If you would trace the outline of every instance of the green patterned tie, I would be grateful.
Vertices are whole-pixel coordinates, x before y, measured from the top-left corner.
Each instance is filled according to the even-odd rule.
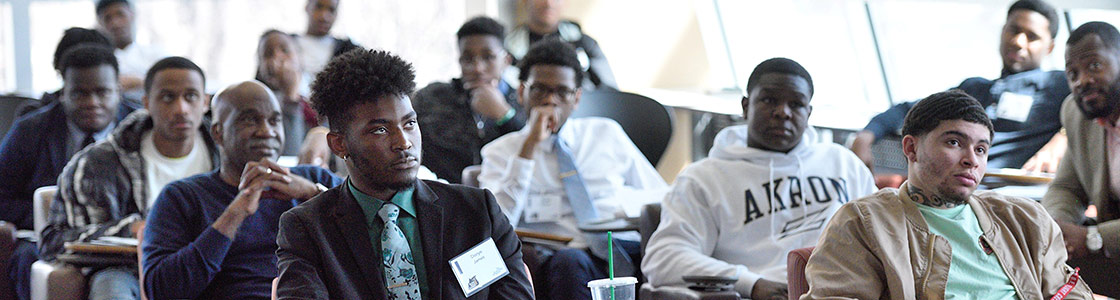
[[[407,239],[397,224],[397,219],[400,213],[400,207],[388,202],[383,205],[378,214],[384,222],[384,226],[381,236],[381,249],[383,258],[384,274],[389,299],[402,299],[417,300],[421,299],[417,274],[411,251]]]

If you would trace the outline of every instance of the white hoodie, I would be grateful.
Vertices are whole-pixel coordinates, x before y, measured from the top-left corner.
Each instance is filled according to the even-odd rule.
[[[865,165],[849,150],[837,144],[815,142],[815,131],[807,129],[800,143],[786,154],[747,147],[747,125],[727,127],[718,134],[708,157],[689,166],[676,179],[671,191],[664,200],[660,226],[650,239],[642,264],[642,271],[654,286],[683,284],[683,275],[702,275],[739,277],[734,289],[744,297],[749,297],[756,281],[761,278],[786,283],[786,264],[788,251],[815,245],[826,223],[842,204],[872,193],[876,190],[873,177]]]

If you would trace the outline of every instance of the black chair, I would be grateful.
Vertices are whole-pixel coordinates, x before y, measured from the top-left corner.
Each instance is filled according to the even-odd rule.
[[[637,147],[646,157],[652,165],[656,166],[667,148],[673,129],[672,115],[669,108],[650,98],[640,95],[626,92],[598,90],[584,93],[577,108],[570,117],[604,117],[612,119],[619,123],[623,129]]]
[[[25,111],[24,107],[39,103],[38,99],[16,96],[0,96],[0,139],[5,135],[18,117]]]

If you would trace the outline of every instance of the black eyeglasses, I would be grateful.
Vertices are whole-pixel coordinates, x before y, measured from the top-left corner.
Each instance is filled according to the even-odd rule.
[[[554,94],[563,99],[568,100],[572,99],[575,93],[575,90],[564,87],[557,87],[555,88],[544,86],[534,84],[529,87],[529,96],[534,99],[541,99],[546,97],[551,94]]]

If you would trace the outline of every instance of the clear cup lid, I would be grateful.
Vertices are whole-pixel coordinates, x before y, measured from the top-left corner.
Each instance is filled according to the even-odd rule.
[[[617,277],[613,279],[603,279],[595,280],[588,282],[587,286],[590,288],[617,286],[632,285],[637,284],[638,280],[634,277]]]

